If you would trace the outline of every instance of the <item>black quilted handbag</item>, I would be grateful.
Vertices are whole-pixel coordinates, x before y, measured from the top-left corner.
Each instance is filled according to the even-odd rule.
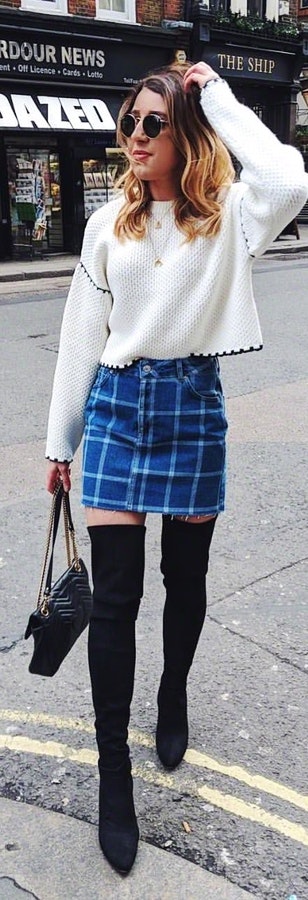
[[[29,667],[30,673],[46,676],[52,676],[56,673],[65,657],[88,624],[92,606],[92,598],[87,569],[77,552],[75,533],[71,515],[69,496],[60,484],[54,491],[48,529],[46,551],[43,565],[36,609],[30,616],[25,634],[26,639],[32,634],[34,639],[34,651]],[[62,509],[63,513],[68,568],[53,585],[52,575],[54,548]],[[43,589],[49,555],[50,556],[45,585]]]

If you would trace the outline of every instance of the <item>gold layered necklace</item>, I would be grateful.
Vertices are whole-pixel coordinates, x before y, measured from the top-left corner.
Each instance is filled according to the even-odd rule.
[[[167,232],[168,233],[160,236],[163,240],[163,248],[160,240],[160,247],[158,247],[153,239],[153,235],[151,235],[151,224],[155,234],[162,230],[164,220],[170,212],[173,205],[173,201],[169,201],[167,208],[160,217],[156,217],[152,211],[148,221],[147,234],[154,253],[154,266],[158,267],[162,266],[164,262],[163,258],[163,253],[169,240],[174,223],[173,215]]]

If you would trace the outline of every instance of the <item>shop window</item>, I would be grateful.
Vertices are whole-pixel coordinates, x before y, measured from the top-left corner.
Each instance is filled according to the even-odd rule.
[[[230,0],[210,0],[209,5],[210,10],[214,12],[228,12],[230,9]]]
[[[21,0],[21,9],[23,9],[42,13],[55,14],[67,14],[67,0]]]
[[[84,213],[86,220],[97,209],[105,203],[113,199],[118,193],[117,181],[126,165],[126,159],[122,151],[116,148],[107,148],[105,158],[100,160],[96,159],[89,159],[83,160]]]
[[[265,0],[247,0],[247,16],[261,18],[265,18]]]
[[[97,17],[107,20],[126,22],[136,22],[135,0],[96,0],[96,13]]]
[[[264,106],[257,103],[252,106],[253,111],[257,117],[259,117],[263,122],[264,116]]]
[[[7,148],[11,227],[13,251],[14,256],[33,256],[38,251],[63,249],[62,212],[58,154],[45,150]]]

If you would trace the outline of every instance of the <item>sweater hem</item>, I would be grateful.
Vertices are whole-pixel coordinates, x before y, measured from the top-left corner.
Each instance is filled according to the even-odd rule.
[[[256,351],[263,349],[263,343],[256,345],[251,345],[248,347],[235,348],[226,350],[206,353],[207,352],[192,352],[186,355],[188,357],[197,357],[212,358],[235,355]],[[121,370],[130,366],[142,359],[157,359],[161,360],[168,359],[184,358],[184,356],[174,357],[153,357],[148,355],[143,357],[135,357],[125,362],[108,362],[104,360],[101,361],[100,365],[112,369],[121,369]]]
[[[70,465],[73,461],[73,457],[70,459],[61,459],[53,457],[48,456],[50,455],[45,455],[45,459],[50,461],[53,462]]]

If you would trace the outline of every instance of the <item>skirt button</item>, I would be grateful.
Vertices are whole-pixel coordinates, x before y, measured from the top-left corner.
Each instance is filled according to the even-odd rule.
[[[151,370],[151,366],[149,365],[144,365],[143,369],[144,373],[149,373]]]

